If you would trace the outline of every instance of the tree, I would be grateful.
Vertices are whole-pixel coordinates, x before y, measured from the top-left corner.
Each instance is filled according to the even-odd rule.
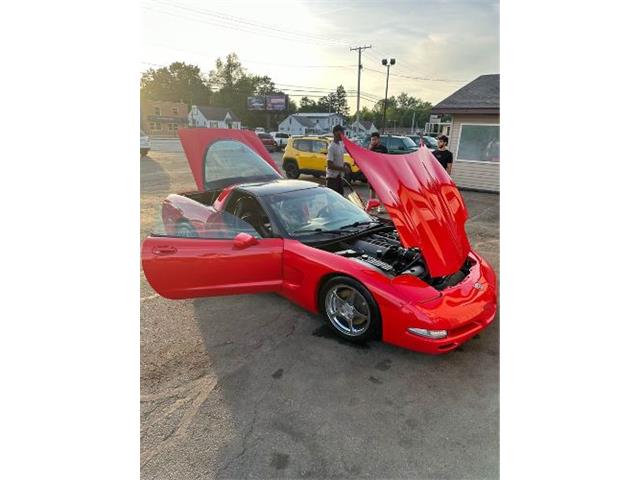
[[[300,106],[298,109],[299,112],[314,112],[318,111],[318,107],[316,101],[305,96],[301,98],[300,102]]]
[[[336,89],[336,91],[320,98],[317,103],[317,111],[322,112],[331,112],[338,113],[345,116],[345,117],[349,115],[349,109],[347,101],[347,95],[343,86],[339,85]]]
[[[181,62],[174,62],[168,67],[163,67],[156,69],[152,68],[143,73],[140,82],[140,94],[142,100],[159,100],[185,103],[190,104],[209,104],[211,91],[205,83],[199,67]]]

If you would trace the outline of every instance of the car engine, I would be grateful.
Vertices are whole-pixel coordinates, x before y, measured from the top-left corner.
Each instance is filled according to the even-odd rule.
[[[395,230],[384,232],[378,232],[362,236],[348,244],[348,248],[333,253],[346,257],[354,258],[377,268],[386,273],[394,275],[407,274],[416,276],[424,279],[427,274],[426,268],[419,250],[415,248],[406,249],[402,246],[397,232]]]

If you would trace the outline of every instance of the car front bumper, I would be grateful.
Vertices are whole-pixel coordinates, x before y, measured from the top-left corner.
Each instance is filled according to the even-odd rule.
[[[383,340],[388,343],[423,353],[434,354],[441,354],[449,352],[457,348],[486,328],[493,322],[497,312],[497,296],[496,277],[491,266],[478,255],[471,252],[470,257],[477,262],[471,269],[470,274],[458,284],[440,291],[439,296],[422,302],[407,303],[398,310],[386,312],[382,312],[383,322]],[[439,339],[428,338],[410,332],[409,328],[431,330],[447,330],[447,337]]]

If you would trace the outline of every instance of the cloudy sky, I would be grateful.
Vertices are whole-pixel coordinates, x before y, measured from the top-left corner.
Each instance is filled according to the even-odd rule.
[[[293,1],[273,0],[254,1],[230,0],[141,0],[141,71],[179,61],[197,64],[205,72],[212,70],[216,58],[235,52],[249,72],[270,76],[282,90],[298,101],[304,95],[316,98],[342,84],[354,96],[348,100],[355,113],[355,92],[357,85],[357,53],[349,48],[369,44],[374,48],[363,51],[361,87],[361,106],[372,106],[375,100],[384,97],[385,69],[380,63],[382,58],[396,57],[389,81],[389,96],[403,92],[436,103],[481,74],[499,73],[499,5],[497,1],[479,0],[314,0]]]

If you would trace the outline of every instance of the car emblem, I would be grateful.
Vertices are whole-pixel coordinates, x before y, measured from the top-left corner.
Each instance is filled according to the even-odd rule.
[[[479,290],[482,290],[483,289],[483,285],[481,283],[477,282],[472,286],[475,288]]]

